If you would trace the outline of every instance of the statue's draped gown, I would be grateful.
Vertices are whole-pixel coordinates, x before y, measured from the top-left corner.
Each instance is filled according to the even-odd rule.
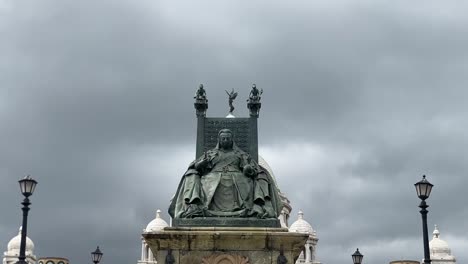
[[[232,149],[226,150],[222,149],[217,146],[214,149],[207,151],[206,156],[208,163],[204,169],[199,170],[195,169],[195,164],[204,159],[205,155],[199,158],[190,164],[179,185],[178,189],[169,209],[169,213],[176,218],[192,217],[183,214],[187,211],[188,205],[196,205],[200,212],[194,216],[246,217],[256,213],[261,214],[267,213],[269,218],[276,218],[280,211],[282,206],[277,190],[269,176],[262,172],[256,162],[251,159],[249,155],[240,149],[234,144]],[[250,176],[244,174],[243,169],[248,164],[253,170]]]
[[[245,175],[240,169],[247,165],[248,161],[239,156],[237,152],[219,150],[218,153],[211,162],[213,166],[210,172],[201,178],[201,184],[205,194],[207,195],[204,207],[213,212],[232,212],[234,213],[246,208],[250,208],[252,201],[252,186],[253,188],[252,178]]]

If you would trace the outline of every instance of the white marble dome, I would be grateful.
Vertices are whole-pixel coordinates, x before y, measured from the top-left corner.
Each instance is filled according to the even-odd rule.
[[[433,233],[433,238],[429,243],[430,252],[431,256],[431,259],[444,260],[450,260],[454,261],[455,259],[451,254],[451,250],[447,242],[441,239],[440,238],[440,233],[436,225],[434,230]]]
[[[168,223],[161,218],[161,210],[158,209],[156,213],[156,218],[151,221],[147,226],[144,231],[145,232],[151,232],[160,231],[169,226]]]
[[[289,227],[289,231],[292,232],[302,233],[306,233],[311,235],[315,235],[315,232],[312,227],[308,222],[303,219],[303,215],[304,215],[302,211],[299,211],[298,214],[298,219]]]
[[[7,246],[7,249],[10,254],[19,254],[21,241],[21,233],[22,227],[20,227],[18,235],[12,238],[9,242]],[[26,252],[30,252],[31,254],[34,250],[34,246],[35,248],[33,241],[28,237],[26,237]]]

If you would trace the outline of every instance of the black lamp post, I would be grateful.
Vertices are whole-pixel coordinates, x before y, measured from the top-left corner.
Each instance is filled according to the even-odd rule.
[[[359,252],[358,248],[353,255],[352,253],[352,255],[353,263],[356,264],[360,264],[362,263],[363,255]]]
[[[19,181],[21,191],[25,198],[22,203],[23,207],[22,208],[23,214],[22,225],[21,236],[20,251],[18,259],[17,264],[27,264],[26,260],[25,252],[26,246],[27,224],[27,220],[30,202],[28,197],[32,195],[35,189],[37,182],[28,175]]]
[[[100,250],[98,245],[97,248],[94,252],[91,252],[92,258],[93,263],[98,264],[100,262],[103,255],[103,254]]]
[[[423,231],[424,256],[424,263],[426,264],[430,264],[431,262],[429,250],[428,230],[427,225],[427,212],[428,214],[427,208],[428,206],[425,201],[429,196],[431,192],[433,185],[426,180],[426,176],[424,175],[423,174],[423,179],[415,184],[416,189],[418,197],[422,200],[419,206],[421,208],[420,212],[422,217]]]

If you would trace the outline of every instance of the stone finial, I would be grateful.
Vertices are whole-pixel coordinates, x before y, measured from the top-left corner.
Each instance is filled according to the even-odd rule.
[[[298,219],[303,219],[304,218],[304,214],[302,210],[299,210],[298,215]]]
[[[433,232],[433,237],[435,238],[439,238],[440,234],[439,230],[438,229],[437,225],[436,224]]]

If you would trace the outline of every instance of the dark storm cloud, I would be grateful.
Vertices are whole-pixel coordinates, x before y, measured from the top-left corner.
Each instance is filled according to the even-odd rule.
[[[430,200],[429,225],[438,224],[460,263],[468,258],[462,247],[467,245],[467,207],[457,194],[462,194],[468,168],[464,160],[468,153],[466,93],[468,64],[466,2],[440,3],[436,1],[420,3],[359,1],[277,3],[261,2],[238,4],[213,2],[197,3],[102,1],[51,1],[31,2],[5,1],[0,4],[0,120],[2,127],[0,134],[0,208],[3,212],[0,227],[0,239],[4,246],[16,233],[20,221],[19,196],[16,180],[29,172],[38,179],[39,185],[32,199],[30,237],[36,242],[36,254],[69,257],[72,262],[86,262],[96,244],[102,245],[106,262],[134,263],[139,257],[140,233],[159,207],[164,212],[181,176],[194,155],[195,119],[192,97],[199,83],[204,83],[209,96],[209,116],[225,116],[228,109],[225,91],[234,88],[240,93],[235,103],[237,116],[247,116],[245,101],[252,83],[265,90],[259,123],[261,152],[275,172],[279,186],[290,198],[294,209],[290,223],[296,219],[297,210],[302,209],[319,235],[318,258],[325,263],[345,263],[359,246],[367,261],[384,263],[397,258],[420,259],[422,254],[418,202],[412,185],[425,173],[436,186]]]

